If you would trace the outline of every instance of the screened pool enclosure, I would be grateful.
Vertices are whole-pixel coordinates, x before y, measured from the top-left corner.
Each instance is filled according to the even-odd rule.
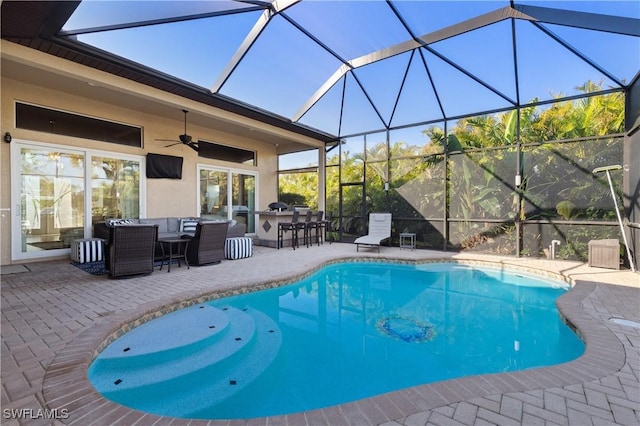
[[[556,258],[586,260],[588,241],[621,237],[606,177],[592,173],[596,167],[623,165],[612,174],[632,242],[638,249],[640,158],[639,135],[640,7],[636,1],[288,1],[205,1],[79,2],[56,37],[90,52],[101,52],[213,99],[227,100],[325,141],[325,154],[280,152],[279,183],[280,200],[333,213],[335,237],[347,242],[364,232],[369,212],[386,211],[393,213],[393,245],[401,232],[416,232],[418,248],[469,250],[536,257],[548,256],[549,244],[557,239]]]

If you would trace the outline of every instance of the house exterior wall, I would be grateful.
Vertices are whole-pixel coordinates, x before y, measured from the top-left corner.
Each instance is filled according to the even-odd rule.
[[[138,107],[126,108],[109,101],[109,97],[118,94],[106,92],[101,87],[98,93],[109,93],[108,96],[79,96],[51,86],[46,80],[36,84],[6,77],[3,72],[1,83],[1,133],[9,132],[14,140],[28,141],[140,156],[153,153],[184,157],[182,180],[146,179],[144,191],[143,211],[146,217],[183,216],[197,216],[199,200],[197,189],[197,169],[199,164],[257,173],[257,209],[266,209],[269,202],[277,200],[277,148],[274,144],[261,141],[258,132],[255,140],[188,123],[188,133],[197,138],[255,151],[257,155],[257,167],[197,157],[197,153],[186,146],[165,147],[169,142],[155,139],[174,139],[185,130],[180,108],[176,106],[176,120],[155,116]],[[144,140],[142,149],[122,145],[15,128],[15,105],[17,101],[142,127]],[[11,229],[13,220],[20,220],[11,201],[11,143],[0,142],[0,151],[1,221],[0,265],[13,264],[11,250]],[[53,66],[70,67],[64,71],[76,76],[83,72],[92,79],[99,78],[119,86],[121,90],[135,90],[138,97],[141,91],[147,91],[143,95],[155,101],[169,101],[180,106],[181,98],[104,73],[59,59],[51,57],[50,63],[48,55],[24,49],[25,59],[32,55],[48,57],[33,59]],[[185,107],[210,108],[202,105],[189,105],[189,101],[184,100]],[[228,114],[225,110],[220,115]]]

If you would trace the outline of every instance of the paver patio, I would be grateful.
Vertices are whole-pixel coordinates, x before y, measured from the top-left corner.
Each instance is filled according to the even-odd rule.
[[[115,280],[89,274],[62,260],[2,268],[2,425],[38,425],[57,424],[92,425],[206,424],[371,425],[466,425],[553,424],[594,425],[605,424],[640,425],[640,328],[614,323],[609,319],[618,318],[640,322],[640,274],[589,267],[581,263],[416,250],[411,251],[383,246],[380,253],[356,250],[355,245],[334,243],[295,250],[279,250],[257,247],[253,258],[229,261],[213,266],[172,269],[171,273],[157,270],[149,276]],[[332,260],[363,257],[418,260],[453,259],[469,262],[494,262],[510,267],[545,270],[564,275],[575,283],[575,287],[558,300],[560,312],[575,326],[588,345],[585,354],[577,360],[556,366],[510,373],[475,376],[416,387],[338,406],[291,415],[241,421],[192,421],[164,418],[138,412],[107,401],[94,391],[86,377],[86,368],[98,346],[110,333],[146,313],[156,312],[161,307],[215,292],[287,281]],[[47,415],[58,415],[57,419],[46,419]]]

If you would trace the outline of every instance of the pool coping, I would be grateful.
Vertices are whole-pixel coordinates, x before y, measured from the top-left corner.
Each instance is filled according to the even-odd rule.
[[[124,424],[166,422],[173,424],[206,424],[217,425],[241,422],[252,424],[351,424],[360,418],[371,424],[380,424],[438,407],[479,397],[578,384],[608,376],[622,369],[625,363],[625,349],[614,333],[586,312],[580,303],[595,290],[597,283],[538,268],[484,260],[442,258],[412,259],[373,256],[324,260],[307,271],[274,281],[265,279],[212,291],[188,291],[141,305],[134,309],[115,315],[102,323],[91,326],[80,334],[58,353],[46,370],[43,385],[43,396],[46,406],[51,410],[68,413],[67,424],[87,424],[96,421],[100,424],[119,422]],[[138,325],[171,311],[221,297],[285,285],[311,274],[323,266],[350,261],[362,262],[383,261],[412,264],[454,262],[462,264],[501,267],[562,280],[572,285],[571,290],[561,296],[556,302],[561,318],[575,330],[585,342],[585,353],[573,361],[556,365],[512,372],[477,375],[417,386],[334,406],[286,415],[234,421],[222,420],[199,420],[164,417],[131,409],[108,400],[98,393],[88,380],[87,371],[91,362],[104,347],[120,335]]]

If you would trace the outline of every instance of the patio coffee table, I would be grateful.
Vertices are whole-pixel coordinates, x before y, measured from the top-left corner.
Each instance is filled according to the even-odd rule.
[[[189,270],[189,266],[186,254],[187,254],[187,248],[190,241],[190,238],[174,237],[168,237],[164,238],[158,238],[158,242],[160,245],[162,252],[160,271],[166,259],[168,263],[168,272],[170,272],[172,259],[178,259],[178,265],[180,268],[180,259],[184,259],[183,260]],[[168,246],[168,256],[165,252],[165,245]]]

